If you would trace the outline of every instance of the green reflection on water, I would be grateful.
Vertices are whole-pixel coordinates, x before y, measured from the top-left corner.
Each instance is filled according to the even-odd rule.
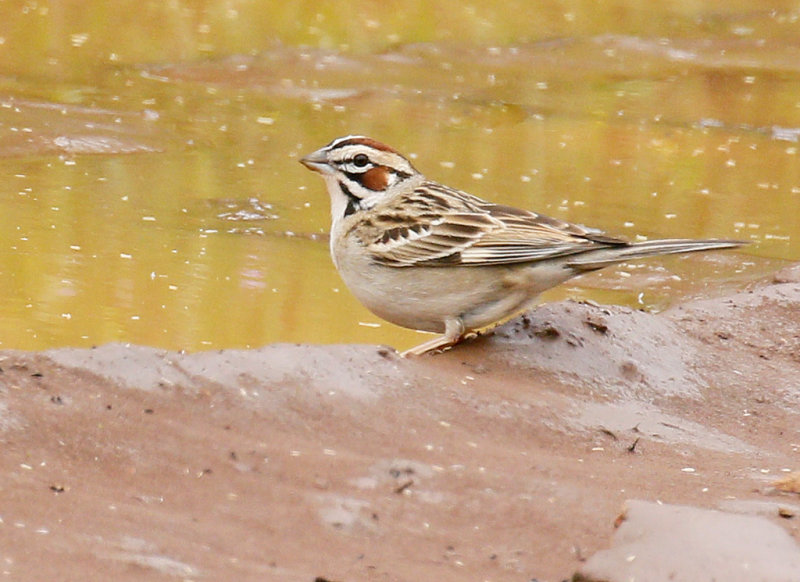
[[[403,3],[404,9],[372,3],[351,3],[356,19],[339,9],[257,2],[159,3],[0,3],[0,277],[0,346],[27,349],[124,341],[188,350],[262,345],[273,341],[322,342],[360,341],[405,347],[420,341],[419,334],[384,324],[357,304],[340,282],[327,255],[328,201],[321,181],[295,161],[339,134],[368,133],[414,156],[415,165],[431,177],[488,198],[603,228],[626,236],[737,236],[761,243],[746,253],[658,260],[593,275],[547,294],[547,300],[574,296],[662,309],[674,295],[710,292],[751,279],[800,254],[796,228],[800,195],[796,141],[800,124],[800,70],[789,35],[796,18],[789,3],[768,13],[742,1],[715,13],[693,2],[592,4],[540,3],[534,13],[527,3],[469,8],[459,3]]]

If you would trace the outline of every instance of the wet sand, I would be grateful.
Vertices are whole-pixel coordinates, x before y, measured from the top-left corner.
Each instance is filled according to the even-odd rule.
[[[271,345],[258,350],[183,354],[120,344],[39,352],[0,351],[0,499],[0,572],[9,579],[110,580],[462,581],[649,580],[799,580],[800,572],[800,269],[797,265],[732,296],[687,302],[657,316],[620,307],[568,302],[545,305],[447,353],[402,361],[391,348],[359,345]]]

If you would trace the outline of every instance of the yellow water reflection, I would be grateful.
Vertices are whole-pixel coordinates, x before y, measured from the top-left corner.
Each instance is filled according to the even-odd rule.
[[[320,180],[297,164],[297,158],[337,136],[355,132],[373,135],[414,156],[416,166],[433,178],[501,202],[525,207],[627,236],[741,237],[759,243],[745,252],[658,260],[593,275],[549,294],[548,299],[575,296],[661,309],[675,295],[715,292],[740,285],[798,256],[800,84],[794,4],[786,2],[767,12],[754,2],[737,2],[717,11],[695,2],[538,3],[488,3],[477,9],[454,2],[406,2],[402,7],[363,2],[325,6],[259,2],[153,3],[0,2],[0,173],[0,346],[28,349],[125,341],[186,350],[261,345],[272,342],[370,342],[405,347],[420,341],[417,334],[382,323],[359,305],[342,285],[327,255],[328,201]]]

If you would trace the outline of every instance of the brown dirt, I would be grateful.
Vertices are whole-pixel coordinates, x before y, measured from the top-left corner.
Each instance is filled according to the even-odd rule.
[[[701,508],[748,514],[784,537],[780,562],[791,566],[800,554],[800,497],[771,485],[800,468],[800,267],[736,295],[684,304],[660,315],[570,302],[544,306],[501,327],[496,333],[435,356],[402,361],[390,349],[371,346],[271,345],[259,350],[181,354],[134,346],[108,345],[92,350],[63,349],[39,353],[0,351],[0,573],[12,580],[251,580],[416,581],[421,580],[562,581],[580,570],[588,581],[602,564],[602,579],[624,579],[626,559],[604,551],[612,545],[625,549],[625,523],[648,523],[654,532],[648,556],[666,557],[675,579],[693,580],[698,553],[676,551],[660,521],[638,504],[615,536],[614,524],[629,499]],[[772,548],[743,541],[731,551],[756,552],[758,568],[770,562]],[[703,540],[739,540],[714,516]],[[766,569],[741,580],[783,580]],[[650,582],[669,576],[651,569]]]

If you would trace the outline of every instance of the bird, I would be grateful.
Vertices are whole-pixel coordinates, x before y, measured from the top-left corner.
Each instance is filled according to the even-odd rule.
[[[729,239],[667,239],[631,242],[588,227],[545,216],[533,211],[497,204],[424,177],[400,151],[364,135],[346,135],[299,159],[304,166],[320,174],[329,193],[331,213],[330,246],[331,258],[345,284],[361,303],[380,318],[403,327],[441,335],[401,353],[402,357],[443,351],[457,344],[468,335],[500,323],[533,306],[540,293],[581,274],[626,261],[659,255],[741,247],[747,242]]]

